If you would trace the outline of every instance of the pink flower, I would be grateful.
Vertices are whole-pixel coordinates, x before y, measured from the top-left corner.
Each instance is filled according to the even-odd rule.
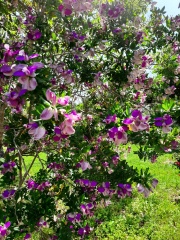
[[[29,91],[33,91],[37,86],[37,82],[35,78],[31,78],[27,76],[22,76],[24,77],[20,77],[18,80],[20,81],[18,82],[22,84],[22,88],[25,89],[27,89]]]
[[[70,16],[72,13],[72,9],[71,5],[66,4],[62,5],[62,3],[58,8],[58,9],[62,14],[64,16]]]
[[[2,226],[0,226],[0,239],[5,239],[5,238],[9,233],[9,231],[7,229],[10,227],[11,223],[9,220],[8,222],[7,222]]]
[[[48,120],[52,118],[54,115],[54,117],[57,122],[58,118],[58,112],[56,108],[52,109],[51,107],[44,109],[40,116],[41,119],[44,120]]]
[[[60,125],[61,133],[65,135],[71,135],[75,133],[75,129],[73,127],[74,121],[71,119],[65,119]]]
[[[106,117],[107,118],[102,121],[105,122],[107,124],[109,124],[113,122],[116,122],[117,120],[116,114],[112,115],[109,115]]]
[[[46,129],[44,127],[40,126],[39,127],[37,123],[30,122],[32,123],[30,123],[27,125],[25,126],[29,129],[28,133],[32,136],[34,140],[38,140],[44,137],[45,133],[46,133]]]
[[[170,87],[169,86],[166,90],[165,88],[165,94],[170,95],[171,95],[176,93],[174,92],[176,89],[174,85]]]
[[[122,144],[126,144],[127,142],[127,135],[125,131],[126,131],[126,127],[114,127],[110,129],[109,128],[108,135],[108,136],[112,142],[113,140],[115,144],[118,145],[122,143]]]
[[[53,107],[51,107],[44,109],[40,116],[41,119],[44,120],[48,120],[52,118],[54,115],[54,117],[57,122],[58,118],[58,111],[56,107],[57,104],[59,104],[63,106],[67,105],[69,102],[70,97],[68,96],[57,98],[56,94],[49,89],[46,92],[46,98],[50,103],[51,101],[52,106]]]
[[[149,118],[149,116],[147,116],[143,117],[141,112],[138,110],[133,110],[132,113],[131,117],[124,120],[123,123],[127,125],[128,125],[129,129],[134,132],[142,131],[144,130],[148,130],[149,128],[149,124],[147,122]]]
[[[92,169],[92,166],[88,163],[90,162],[82,161],[79,163],[82,169],[82,171],[84,171],[88,169]]]
[[[65,117],[74,121],[80,121],[81,119],[81,114],[79,114],[74,110],[72,110],[70,114],[64,114]]]
[[[143,193],[145,197],[148,197],[150,193],[150,190],[139,183],[138,184],[137,186],[138,192]]]
[[[58,98],[58,101],[57,101],[60,105],[64,106],[68,105],[70,98],[69,96],[64,96],[66,97],[62,97]]]
[[[15,73],[14,71],[13,76],[19,77],[18,80],[22,85],[22,89],[26,89],[30,91],[33,91],[37,86],[37,82],[35,78],[36,74],[35,73],[36,70],[42,68],[44,66],[43,64],[38,62],[34,62],[33,65],[29,66],[28,66],[24,64],[20,64],[15,67]]]

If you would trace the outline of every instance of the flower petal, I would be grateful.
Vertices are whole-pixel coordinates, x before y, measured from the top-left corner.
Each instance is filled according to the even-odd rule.
[[[54,110],[51,108],[48,108],[44,109],[40,116],[41,119],[44,120],[48,120],[52,118],[54,113]]]

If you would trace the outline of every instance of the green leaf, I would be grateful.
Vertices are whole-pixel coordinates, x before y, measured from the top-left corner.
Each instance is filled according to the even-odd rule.
[[[53,31],[52,36],[53,41],[54,40],[57,40],[57,37],[55,33]]]

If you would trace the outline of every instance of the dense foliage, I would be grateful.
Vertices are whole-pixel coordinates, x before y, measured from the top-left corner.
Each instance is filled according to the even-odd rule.
[[[1,168],[1,176],[0,180],[2,204],[0,234],[0,239],[15,239],[19,237],[30,240],[32,232],[37,231],[44,233],[43,229],[47,228],[51,230],[51,234],[43,235],[42,239],[68,239],[88,237],[96,226],[101,223],[102,219],[98,219],[96,213],[99,207],[107,207],[111,202],[118,201],[126,197],[132,197],[133,189],[137,188],[146,198],[159,181],[147,172],[130,166],[126,160],[133,144],[140,146],[137,152],[140,159],[148,160],[154,163],[159,155],[173,151],[178,153],[180,111],[179,107],[180,59],[179,51],[180,31],[180,16],[170,18],[165,15],[164,9],[158,9],[151,0],[121,1],[69,0],[57,1],[45,1],[36,0],[32,1],[0,1],[1,14],[0,19],[1,30],[0,47],[1,51],[0,62],[0,100],[2,117],[0,127],[4,129],[3,139],[0,138],[1,150],[0,162]],[[30,171],[35,161],[40,161],[42,168],[34,177],[30,176]],[[29,169],[26,165],[25,156],[34,156]],[[45,160],[40,157],[42,151],[46,156]]]

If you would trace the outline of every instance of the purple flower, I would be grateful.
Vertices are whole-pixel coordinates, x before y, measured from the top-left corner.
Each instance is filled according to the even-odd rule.
[[[39,124],[32,122],[26,125],[25,126],[29,129],[28,133],[32,136],[34,140],[38,140],[44,137],[46,133],[46,131],[44,127],[40,126],[37,125]]]
[[[125,184],[119,183],[118,186],[120,189],[121,190],[117,190],[118,197],[119,197],[123,198],[127,196],[131,196],[132,190],[132,188],[130,184]]]
[[[114,115],[109,115],[106,117],[107,118],[102,121],[105,122],[107,124],[109,124],[113,122],[116,122],[117,118],[115,113]]]
[[[114,165],[118,165],[119,159],[119,155],[116,155],[112,157],[112,161]]]
[[[122,143],[125,144],[127,143],[127,134],[125,132],[125,128],[123,127],[114,127],[110,129],[109,128],[108,135],[111,141],[114,141],[115,144],[118,145]]]
[[[5,199],[9,199],[14,196],[14,195],[16,191],[17,190],[11,189],[13,190],[6,190],[2,193],[2,197]]]
[[[101,184],[103,185],[97,188],[98,192],[103,194],[105,196],[109,196],[113,195],[115,191],[110,189],[110,182],[104,182]]]
[[[38,227],[47,227],[47,222],[43,220],[45,219],[41,218],[37,224]]]
[[[27,180],[26,184],[27,182],[27,188],[30,189],[36,189],[38,185],[36,182],[31,179]]]
[[[68,213],[70,214],[66,214],[68,215],[66,216],[68,221],[74,224],[74,223],[82,221],[81,220],[81,214],[79,213]]]
[[[54,162],[53,162],[49,164],[48,167],[49,168],[53,170],[55,172],[61,170],[65,169],[63,168],[65,167],[61,164]]]
[[[82,171],[84,171],[88,169],[92,169],[92,166],[88,163],[90,162],[82,161],[77,164],[81,167]]]
[[[80,185],[83,189],[83,190],[87,192],[90,191],[90,192],[94,190],[96,188],[97,184],[97,182],[95,181],[91,181],[87,179],[79,179],[75,181],[76,183]]]
[[[154,189],[157,185],[158,183],[158,180],[157,179],[153,179],[152,181],[152,185]]]
[[[72,9],[71,5],[67,4],[61,5],[63,4],[59,5],[58,9],[62,14],[64,16],[68,16],[72,14]]]
[[[130,130],[134,132],[142,131],[144,130],[148,130],[149,128],[149,124],[147,122],[149,118],[149,116],[142,116],[142,114],[139,110],[135,109],[137,110],[133,110],[131,114],[131,117],[124,120],[123,123],[127,125],[128,125],[129,129]]]
[[[167,133],[171,131],[171,128],[170,127],[173,123],[173,121],[170,115],[166,114],[162,117],[159,117],[155,118],[155,123],[154,121],[155,126],[160,127],[162,127],[162,131],[165,133]]]
[[[31,234],[27,233],[24,238],[24,240],[29,239],[31,238]]]
[[[89,235],[90,233],[93,229],[89,227],[91,226],[87,225],[83,228],[80,228],[78,231],[78,233],[80,236]]]
[[[0,168],[2,169],[1,172],[1,174],[4,174],[8,172],[13,172],[13,170],[16,166],[16,163],[12,161],[8,161],[10,162],[6,162],[2,164]]]
[[[118,5],[112,8],[108,11],[108,14],[110,18],[118,18],[120,14],[124,11],[124,9],[123,5],[118,4]]]
[[[9,233],[9,231],[7,229],[10,227],[11,223],[9,220],[8,222],[7,222],[2,226],[0,226],[0,239],[2,236],[2,239],[4,239],[6,235],[7,236]]]
[[[143,193],[145,197],[148,197],[150,193],[151,190],[150,190],[142,185],[143,184],[138,183],[137,187],[138,191],[138,192]]]
[[[27,38],[30,40],[34,40],[34,41],[39,39],[40,37],[41,39],[42,34],[37,28],[36,30],[32,30],[27,34]]]

